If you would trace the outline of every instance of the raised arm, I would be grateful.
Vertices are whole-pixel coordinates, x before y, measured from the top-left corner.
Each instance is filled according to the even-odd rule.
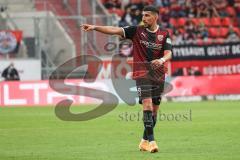
[[[81,27],[82,27],[84,31],[92,31],[94,30],[105,34],[114,35],[124,36],[123,29],[119,27],[107,26],[100,26],[85,24],[81,25]]]

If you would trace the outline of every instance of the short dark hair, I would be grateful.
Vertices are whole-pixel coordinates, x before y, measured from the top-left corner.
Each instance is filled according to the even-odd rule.
[[[143,11],[149,11],[159,14],[159,9],[156,7],[152,5],[147,5],[149,6],[145,6],[143,9]]]

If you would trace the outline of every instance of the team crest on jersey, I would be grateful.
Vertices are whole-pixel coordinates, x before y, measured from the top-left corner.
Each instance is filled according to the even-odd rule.
[[[163,41],[164,36],[162,35],[158,35],[157,37],[159,41]]]

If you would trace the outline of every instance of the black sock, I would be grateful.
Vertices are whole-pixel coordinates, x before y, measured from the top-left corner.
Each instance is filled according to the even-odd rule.
[[[155,127],[157,120],[157,115],[153,115],[152,117],[153,121],[153,129]]]
[[[143,137],[144,140],[148,140],[146,129],[147,128],[144,128]]]
[[[153,129],[155,127],[157,120],[157,115],[153,115],[152,117],[153,121]],[[143,138],[144,140],[148,140],[146,128],[145,127],[143,134]]]
[[[143,111],[143,120],[145,129],[143,137],[143,139],[151,141],[154,141],[153,126],[153,122],[152,111],[146,110],[147,111]]]

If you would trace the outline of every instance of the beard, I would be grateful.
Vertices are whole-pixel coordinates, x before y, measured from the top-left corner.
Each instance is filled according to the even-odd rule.
[[[150,28],[150,25],[146,23],[144,23],[144,28]]]

